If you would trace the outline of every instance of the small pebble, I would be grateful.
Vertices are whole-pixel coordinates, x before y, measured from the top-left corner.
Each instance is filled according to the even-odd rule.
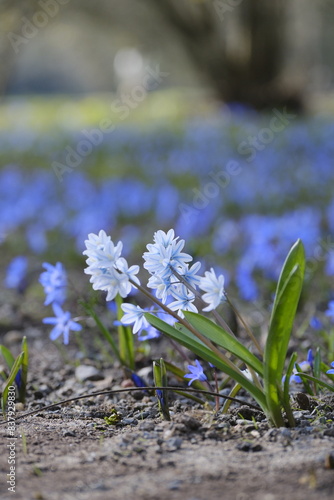
[[[65,431],[64,430],[62,434],[63,436],[64,437],[75,437],[76,435],[76,433],[74,431],[66,430]]]
[[[173,437],[175,438],[171,438],[166,441],[165,440],[166,449],[169,451],[175,451],[181,448],[182,443],[182,439],[178,437]]]
[[[330,453],[328,453],[325,458],[325,468],[328,469],[334,469],[334,452]]]
[[[172,491],[177,490],[179,489],[182,484],[182,481],[180,480],[174,480],[167,485],[167,489]]]
[[[82,381],[93,381],[105,379],[102,373],[93,366],[89,365],[79,365],[75,370],[75,376],[77,380]]]
[[[238,450],[246,452],[257,452],[262,451],[263,447],[259,444],[257,444],[249,442],[242,442],[244,443],[239,443],[236,447]]]

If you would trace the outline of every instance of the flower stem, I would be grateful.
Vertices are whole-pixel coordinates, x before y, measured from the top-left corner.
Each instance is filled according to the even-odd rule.
[[[171,269],[174,275],[199,299],[202,303],[206,305],[206,304],[201,295],[195,288],[186,281],[182,275],[180,275],[171,265]],[[221,326],[231,335],[235,337],[235,335],[228,325],[222,317],[216,310],[211,311],[217,322]]]
[[[226,300],[229,305],[240,321],[259,352],[262,357],[263,355],[263,351],[259,343],[250,329],[236,308],[232,303],[227,294],[225,294]]]
[[[224,354],[209,340],[200,333],[187,321],[169,308],[153,295],[149,292],[141,285],[129,278],[130,283],[143,293],[147,297],[155,303],[160,307],[166,312],[173,317],[186,328],[190,331],[200,340],[226,364],[234,370],[238,372],[242,375],[242,373],[240,369]]]

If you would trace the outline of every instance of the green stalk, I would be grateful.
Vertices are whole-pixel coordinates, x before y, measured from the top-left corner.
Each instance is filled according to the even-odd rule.
[[[118,341],[120,357],[122,360],[122,364],[134,370],[135,366],[135,355],[134,340],[134,336],[131,329],[127,326],[120,324],[118,327]],[[123,301],[119,294],[115,298],[117,309],[117,318],[120,322],[123,314],[121,307]]]

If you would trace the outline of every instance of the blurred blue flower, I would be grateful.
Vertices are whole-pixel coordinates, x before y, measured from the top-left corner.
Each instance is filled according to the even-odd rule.
[[[66,298],[67,290],[67,275],[63,265],[58,261],[55,266],[48,263],[43,263],[43,267],[47,270],[41,274],[39,280],[43,287],[46,297],[44,305],[48,305],[52,303],[63,304]]]
[[[11,261],[6,270],[5,285],[8,288],[14,288],[21,292],[24,288],[24,283],[27,273],[28,263],[28,259],[24,256],[17,256]]]
[[[160,333],[158,330],[153,327],[153,326],[150,325],[146,328],[142,328],[138,333],[138,340],[141,341],[150,340],[155,338],[159,338],[161,334]]]
[[[331,318],[331,321],[334,321],[334,300],[333,300],[328,303],[328,309],[325,311],[325,315]]]
[[[71,315],[69,311],[64,312],[61,307],[57,303],[53,303],[53,310],[56,317],[48,317],[43,319],[43,324],[48,324],[55,325],[50,334],[50,339],[55,340],[61,335],[63,335],[63,341],[66,346],[69,342],[69,334],[70,330],[79,331],[83,328],[80,324],[71,319]]]
[[[332,368],[325,372],[328,374],[334,375],[334,360],[332,363],[331,361],[331,366]]]
[[[190,380],[188,384],[189,387],[194,380],[204,381],[208,379],[207,378],[199,361],[195,359],[195,362],[196,366],[190,365],[189,364],[187,368],[191,372],[185,375],[184,374],[184,378],[189,378]]]
[[[132,372],[131,375],[131,379],[134,383],[136,387],[147,387],[147,385],[145,381],[138,375],[136,373]],[[146,391],[145,391],[146,393],[148,392]]]
[[[312,317],[310,321],[310,325],[313,329],[317,330],[321,330],[321,329],[323,326],[322,322],[318,318],[314,316],[315,317]]]

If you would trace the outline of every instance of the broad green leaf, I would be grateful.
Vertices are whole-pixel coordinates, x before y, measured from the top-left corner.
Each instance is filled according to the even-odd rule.
[[[15,361],[15,359],[14,357],[9,350],[5,346],[1,345],[0,346],[0,352],[2,355],[10,371]]]
[[[275,424],[280,426],[284,424],[281,412],[282,401],[280,395],[280,388],[287,351],[289,341],[303,283],[305,264],[304,247],[299,239],[293,246],[290,251],[283,266],[277,287],[264,354],[264,385],[267,402],[273,420]]]
[[[263,365],[261,361],[247,349],[244,345],[218,325],[202,315],[191,312],[186,312],[185,310],[184,314],[188,322],[203,335],[211,340],[211,341],[233,354],[247,365],[251,366],[262,378],[263,376]]]
[[[238,382],[252,395],[264,411],[267,409],[265,397],[261,390],[257,387],[240,372],[237,368],[233,369],[231,365],[224,362],[216,353],[211,350],[191,332],[185,329],[180,330],[180,331],[161,320],[150,313],[146,313],[145,316],[150,324],[176,341],[196,354],[203,359],[209,362]]]
[[[12,366],[10,373],[7,379],[4,384],[4,389],[2,394],[1,403],[3,415],[5,416],[6,412],[6,407],[9,389],[10,386],[13,385],[16,376],[21,366],[23,358],[24,358],[24,352],[21,352],[19,356],[16,359],[13,365]]]

